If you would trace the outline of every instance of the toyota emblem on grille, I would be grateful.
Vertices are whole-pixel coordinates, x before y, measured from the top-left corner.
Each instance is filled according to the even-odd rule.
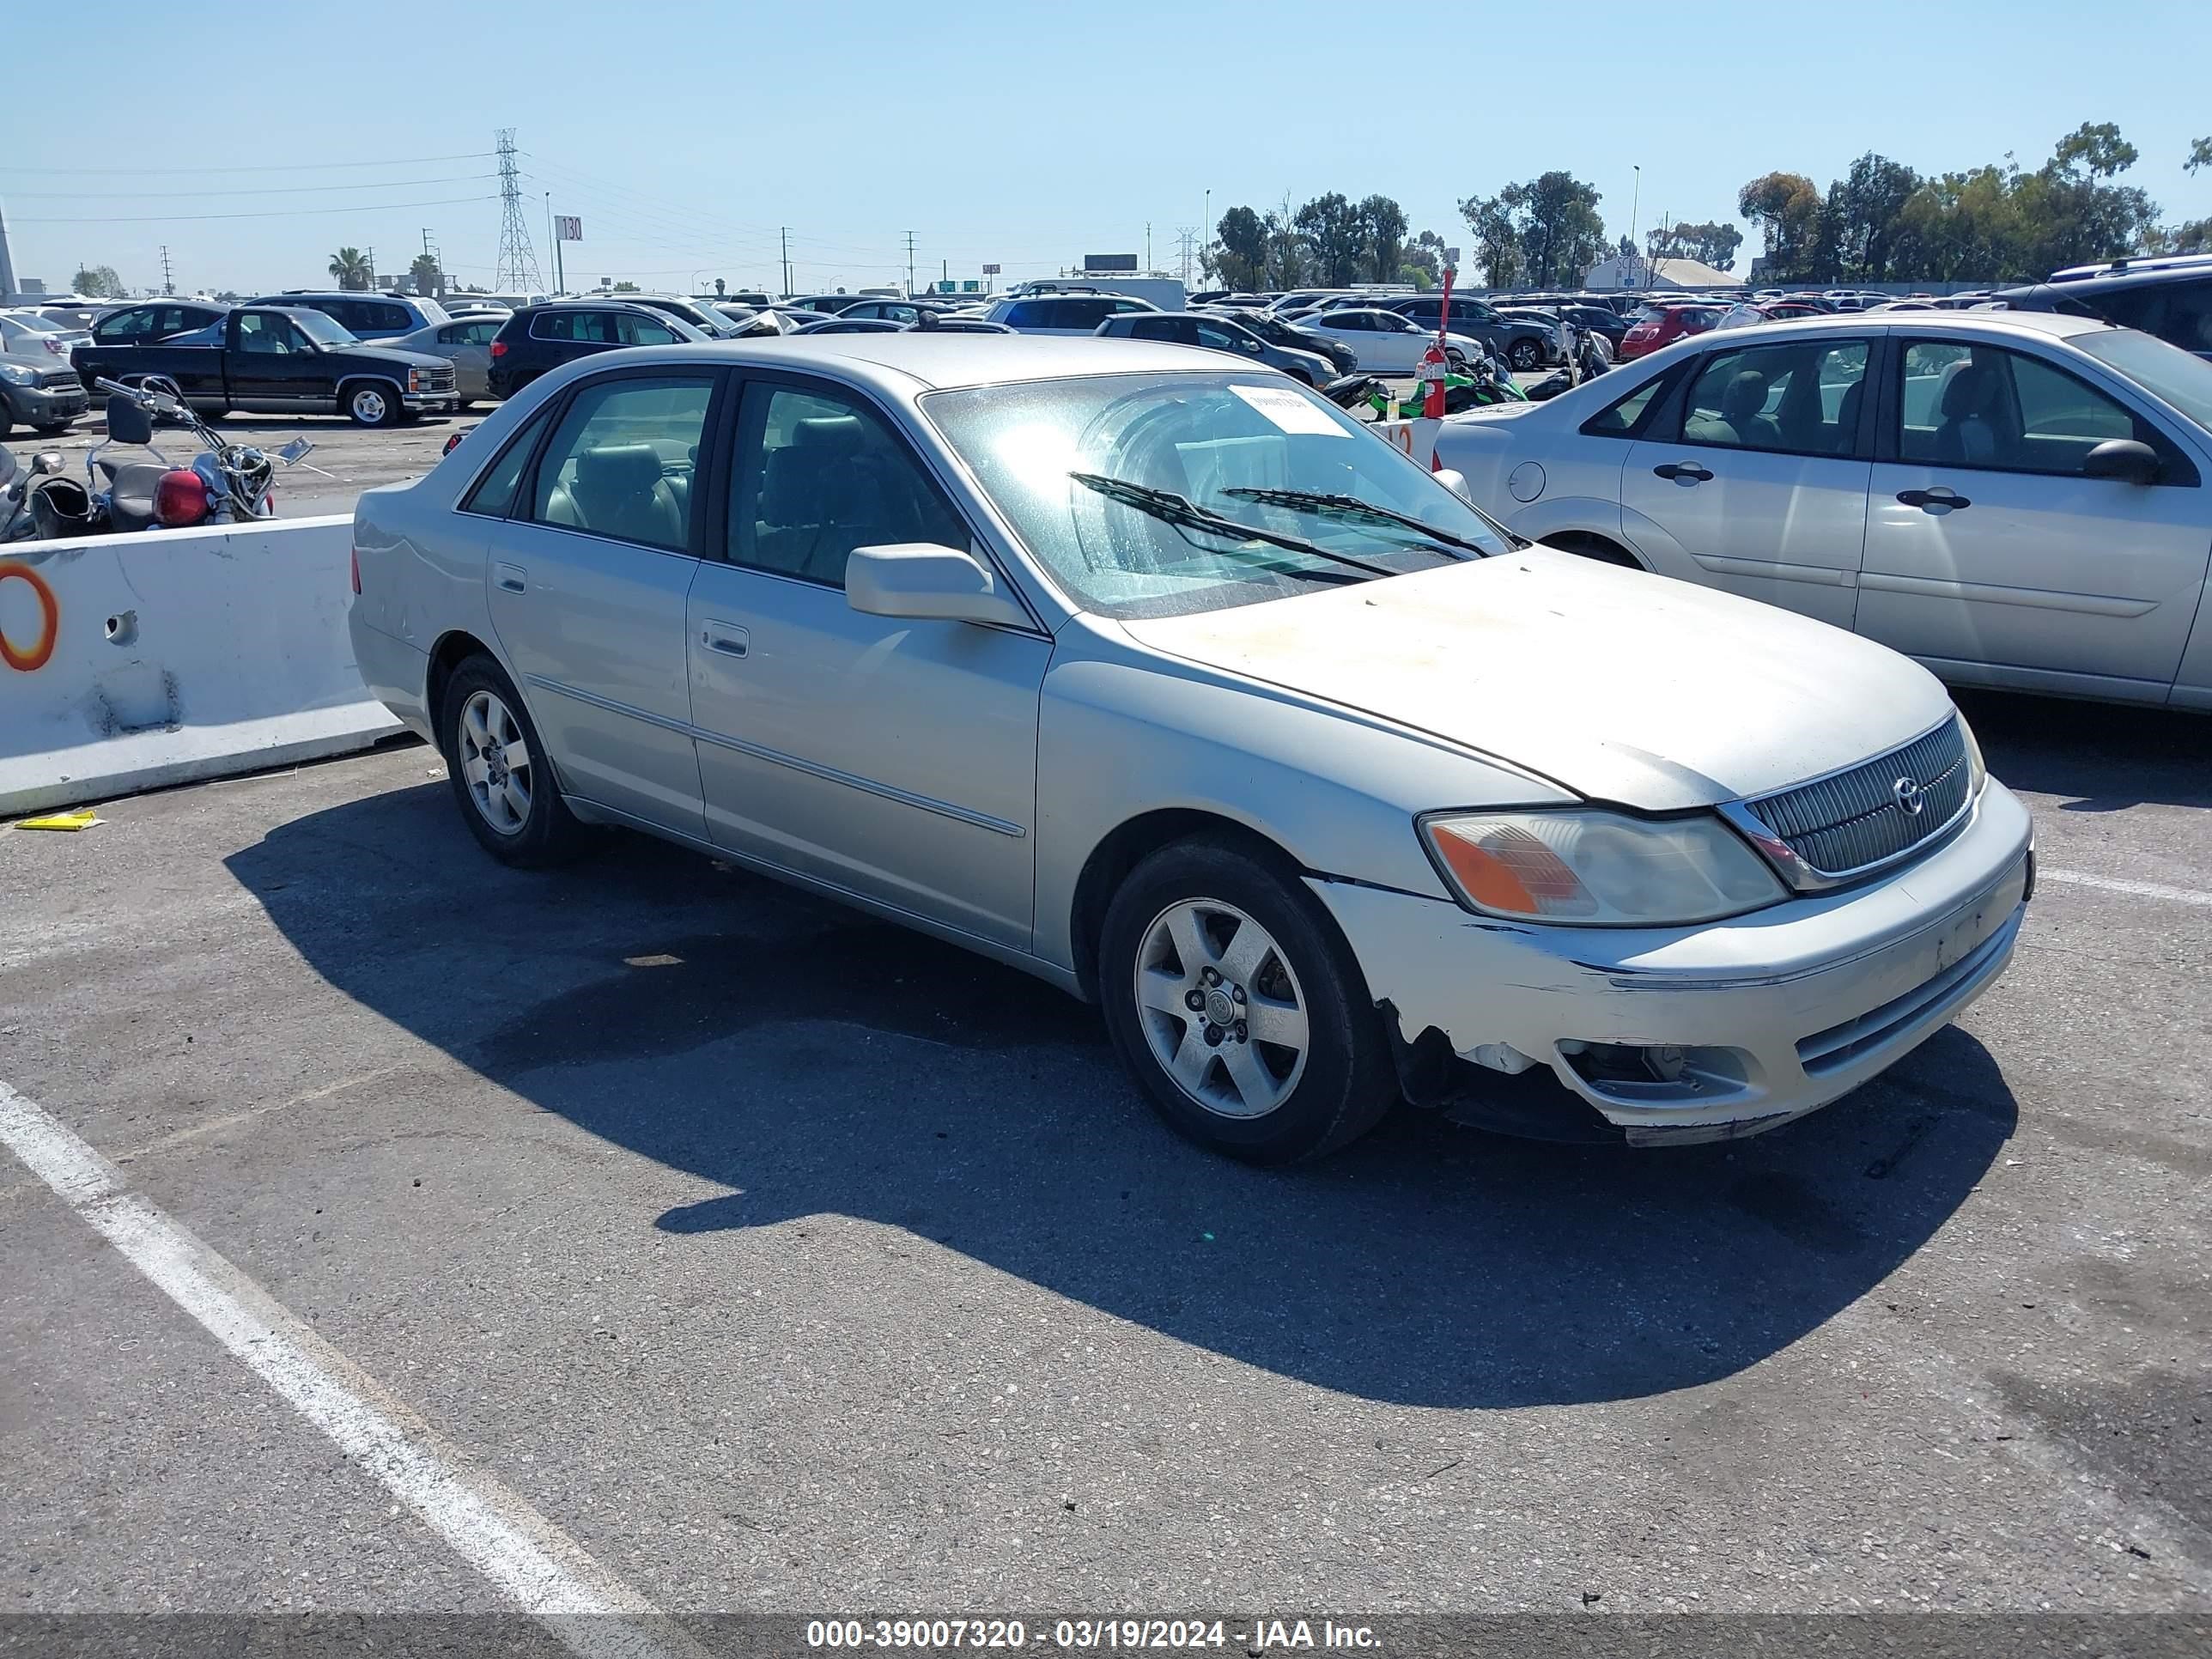
[[[1897,779],[1893,787],[1897,804],[1906,815],[1917,817],[1925,809],[1926,797],[1923,786],[1915,779],[1908,775]]]

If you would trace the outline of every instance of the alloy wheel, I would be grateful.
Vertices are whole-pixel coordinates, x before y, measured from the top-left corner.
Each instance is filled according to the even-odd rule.
[[[1291,1095],[1304,1073],[1310,1044],[1307,1002],[1291,963],[1268,932],[1246,913],[1221,901],[1199,898],[1177,901],[1161,912],[1146,928],[1134,966],[1134,992],[1139,1019],[1152,1056],[1185,1096],[1208,1112],[1229,1118],[1254,1119],[1273,1112]]]
[[[532,808],[534,773],[532,760],[518,720],[502,699],[491,691],[479,690],[467,699],[461,712],[458,738],[461,772],[476,808],[491,829],[504,836],[518,835],[527,823]]]

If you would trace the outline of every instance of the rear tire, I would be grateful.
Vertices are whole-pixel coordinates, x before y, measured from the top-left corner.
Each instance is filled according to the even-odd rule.
[[[1141,861],[1112,898],[1102,927],[1097,979],[1106,1024],[1117,1051],[1157,1111],[1182,1134],[1211,1150],[1258,1165],[1282,1164],[1335,1151],[1374,1127],[1400,1097],[1382,1025],[1355,958],[1328,917],[1282,860],[1227,838],[1204,837],[1169,845]]]
[[[481,653],[465,660],[454,672],[445,690],[437,732],[463,821],[487,852],[503,863],[523,868],[546,867],[572,860],[589,844],[586,829],[567,808],[540,736],[518,693],[495,659]]]
[[[355,425],[368,428],[388,428],[398,424],[404,411],[397,393],[386,384],[375,381],[356,381],[341,387],[338,402],[341,410]]]

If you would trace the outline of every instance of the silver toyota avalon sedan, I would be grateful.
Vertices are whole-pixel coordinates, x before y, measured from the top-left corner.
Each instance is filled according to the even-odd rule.
[[[557,861],[601,824],[640,828],[957,942],[1096,1000],[1132,1074],[1175,1127],[1222,1152],[1273,1164],[1343,1146],[1402,1097],[1478,1114],[1498,1075],[1544,1067],[1559,1079],[1554,1129],[1683,1143],[1767,1129],[1845,1094],[1926,1040],[2006,967],[2033,884],[2031,824],[1933,676],[1890,649],[1763,604],[1520,544],[1397,451],[1285,377],[1170,344],[902,333],[618,349],[547,375],[488,419],[417,483],[368,491],[357,508],[352,635],[367,684],[446,756],[462,819],[493,857],[520,866]]]

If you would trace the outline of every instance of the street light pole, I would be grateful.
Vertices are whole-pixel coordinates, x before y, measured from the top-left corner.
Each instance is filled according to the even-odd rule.
[[[1640,163],[1633,166],[1634,185],[1632,194],[1631,242],[1631,260],[1640,261],[1639,245],[1637,239],[1638,210],[1640,206]]]

